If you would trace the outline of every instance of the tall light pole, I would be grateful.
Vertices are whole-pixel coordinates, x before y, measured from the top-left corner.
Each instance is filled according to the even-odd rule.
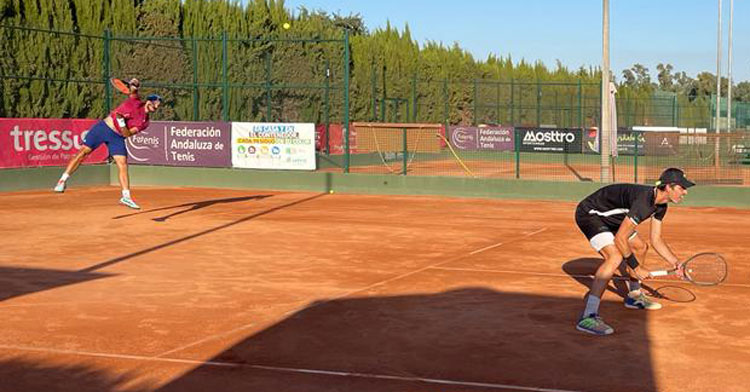
[[[715,150],[715,167],[718,171],[720,164],[719,152],[720,152],[719,146],[720,121],[720,103],[721,87],[720,83],[721,75],[720,77],[721,57],[721,44],[722,38],[721,33],[722,21],[721,23],[722,5],[722,1],[718,0],[718,17],[717,30],[718,28],[717,37],[717,69],[716,80],[717,84],[716,93],[716,100],[715,127],[716,131]]]
[[[600,126],[601,138],[601,146],[600,150],[601,154],[601,168],[600,177],[602,183],[610,183],[610,154],[611,120],[610,99],[609,101],[610,89],[610,80],[609,76],[610,72],[609,41],[609,0],[603,0],[602,61],[601,108],[601,122]]]
[[[727,116],[727,132],[730,133],[732,128],[731,121],[732,93],[732,66],[733,68],[732,59],[732,38],[733,26],[732,28],[733,20],[733,0],[730,0],[730,12],[728,40],[728,89],[727,93],[728,97],[727,99],[728,103]]]

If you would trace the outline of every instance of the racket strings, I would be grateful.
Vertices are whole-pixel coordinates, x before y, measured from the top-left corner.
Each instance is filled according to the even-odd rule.
[[[703,256],[690,261],[684,266],[685,270],[684,271],[688,278],[693,282],[707,284],[716,284],[721,282],[726,278],[727,272],[727,267],[725,262],[721,259],[715,256]]]

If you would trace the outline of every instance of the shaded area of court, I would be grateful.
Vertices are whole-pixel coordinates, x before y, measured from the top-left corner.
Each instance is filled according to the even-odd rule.
[[[286,389],[288,375],[305,375],[292,369],[335,371],[350,374],[338,378],[310,380],[310,390],[345,390],[339,382],[350,383],[359,391],[513,390],[502,386],[520,386],[569,390],[606,390],[612,386],[641,391],[655,391],[644,313],[627,315],[628,327],[622,335],[605,342],[578,335],[571,327],[571,317],[579,311],[579,299],[502,292],[482,287],[466,287],[433,294],[348,298],[313,304],[221,353],[210,361],[248,365],[244,368],[224,369],[209,365],[196,369],[165,386],[162,391],[204,391],[217,380],[231,373],[238,376],[237,382],[225,387],[227,391],[256,390],[272,391]],[[277,378],[258,377],[256,365],[278,368]],[[602,373],[589,364],[608,363],[608,370]],[[386,377],[400,385],[381,385],[375,382]],[[451,281],[447,273],[432,273],[431,277]]]
[[[663,391],[742,390],[750,381],[750,344],[744,339],[750,320],[741,310],[750,287],[750,267],[743,258],[747,247],[735,234],[750,231],[750,210],[670,207],[664,226],[667,240],[681,257],[703,251],[720,251],[731,263],[728,283],[716,288],[692,287],[671,278],[647,283],[656,293],[691,294],[691,300],[665,299],[662,311],[649,313],[624,309],[620,295],[606,292],[601,312],[617,332],[603,340],[574,330],[590,274],[599,261],[573,223],[574,202],[465,199],[205,189],[137,189],[135,194],[145,210],[135,213],[117,205],[117,188],[72,188],[64,195],[36,192],[5,193],[0,212],[14,226],[0,225],[0,263],[4,285],[0,311],[5,333],[0,339],[0,390],[196,391],[200,390],[411,391],[492,391],[522,390],[595,391],[616,390]],[[652,253],[645,264],[663,266]],[[647,223],[638,232],[648,233]]]
[[[6,267],[0,266],[0,302],[19,296],[27,295],[68,285],[78,284],[92,280],[105,278],[113,274],[101,273],[82,271],[71,271],[50,269],[30,268],[22,268]]]

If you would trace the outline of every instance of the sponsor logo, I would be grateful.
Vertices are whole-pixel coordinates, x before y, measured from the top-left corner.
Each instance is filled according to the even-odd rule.
[[[76,135],[70,130],[21,130],[17,124],[10,132],[13,148],[15,152],[34,151],[54,151],[80,149],[83,141],[88,131],[82,132],[80,136]]]
[[[281,150],[278,146],[273,146],[271,149],[272,154],[275,155],[276,155],[280,154]]]
[[[252,138],[264,138],[277,137],[298,138],[300,133],[295,130],[295,125],[289,124],[257,124],[252,126],[251,130],[248,132],[248,136]]]
[[[527,131],[523,139],[523,142],[528,143],[535,143],[552,142],[561,143],[565,142],[572,143],[575,141],[575,134],[571,132],[559,131]]]
[[[257,150],[255,146],[249,146],[248,149],[248,153],[250,154],[254,154],[258,151]]]
[[[160,143],[159,137],[155,136],[150,136],[144,133],[145,134],[138,134],[134,135],[127,140],[132,143],[130,145],[146,146],[153,147],[159,147]]]
[[[244,146],[240,145],[239,147],[238,145],[238,153],[243,154],[245,153],[246,149]]]
[[[262,146],[261,146],[260,150],[260,154],[264,155],[268,155],[269,154],[269,150],[268,146],[264,146],[266,145]]]
[[[475,143],[475,136],[476,134],[464,128],[458,128],[452,131],[451,140],[454,145],[463,145],[471,143],[471,144]]]

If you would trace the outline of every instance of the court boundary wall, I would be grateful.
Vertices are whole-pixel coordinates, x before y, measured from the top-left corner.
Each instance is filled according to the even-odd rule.
[[[427,195],[436,196],[476,198],[521,199],[577,201],[599,188],[603,184],[587,182],[580,183],[524,180],[483,179],[430,176],[409,176],[296,171],[262,170],[227,168],[204,168],[130,165],[129,170],[133,187],[146,186],[250,189],[290,191],[334,192],[353,194]],[[51,189],[63,171],[62,167],[38,167],[0,170],[0,192]],[[750,208],[750,187],[697,186],[691,189],[684,206],[696,206]],[[118,172],[116,165],[88,165],[81,167],[69,181],[69,186],[118,186]]]

